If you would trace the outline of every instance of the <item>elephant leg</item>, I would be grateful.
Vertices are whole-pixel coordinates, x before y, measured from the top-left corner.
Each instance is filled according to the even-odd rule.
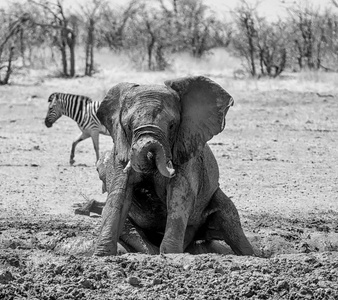
[[[84,203],[78,203],[72,206],[75,208],[74,213],[78,215],[84,215],[89,216],[91,212],[100,215],[102,214],[103,207],[105,206],[105,202],[100,202],[93,199],[90,200]]]
[[[253,249],[246,237],[241,226],[239,215],[237,210],[231,199],[226,196],[219,187],[211,198],[210,208],[212,212],[208,217],[205,224],[202,229],[203,233],[200,237],[203,240],[224,240],[237,255],[254,255]]]
[[[190,215],[193,208],[194,202],[193,198],[195,194],[190,187],[189,183],[185,177],[178,175],[171,179],[171,182],[168,188],[167,195],[167,218],[165,232],[163,239],[160,246],[160,253],[182,253],[186,245],[190,244],[193,237],[193,230],[191,231],[187,226]]]
[[[85,132],[82,132],[74,141],[72,144],[71,152],[70,157],[70,164],[73,165],[75,161],[74,159],[75,153],[75,149],[78,143],[90,137],[89,133]]]
[[[185,233],[184,242],[184,252],[189,252],[189,250],[187,250],[190,246],[194,244],[194,242],[196,234],[198,228],[194,226],[187,226]]]
[[[123,231],[120,236],[119,243],[124,247],[127,252],[138,252],[148,254],[159,254],[159,248],[152,244],[147,238],[143,232],[141,228],[132,224],[128,218],[124,225]],[[85,215],[89,216],[91,212],[101,215],[103,208],[106,203],[97,201],[92,199],[86,203],[75,209],[75,214],[81,215]]]
[[[159,248],[154,245],[150,242],[148,240],[142,231],[143,230],[138,227],[133,225],[129,219],[127,219],[124,225],[124,228],[121,235],[120,234],[120,238],[119,242],[126,248],[128,252],[138,252],[148,254],[158,254],[160,253]]]

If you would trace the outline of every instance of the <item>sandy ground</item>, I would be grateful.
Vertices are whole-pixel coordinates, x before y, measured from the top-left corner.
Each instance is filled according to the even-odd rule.
[[[145,83],[159,82],[176,76],[165,74],[152,74],[147,77],[136,73],[104,77],[105,73],[92,78],[79,78],[72,80],[50,79],[40,83],[33,80],[20,84],[0,87],[0,299],[242,299],[338,299],[338,147],[338,99],[335,93],[322,97],[312,91],[289,88],[287,82],[280,88],[257,88],[259,83],[238,82],[217,76],[212,77],[229,91],[235,99],[235,105],[229,112],[225,131],[213,138],[209,143],[219,163],[222,189],[231,197],[239,211],[244,229],[255,249],[257,257],[237,257],[233,255],[171,255],[151,256],[136,254],[125,254],[117,257],[99,258],[90,256],[98,233],[101,218],[74,216],[72,205],[87,199],[105,200],[94,164],[95,155],[90,139],[78,145],[74,166],[68,165],[71,143],[80,132],[75,122],[63,116],[51,129],[47,129],[43,122],[47,109],[47,98],[51,92],[60,91],[85,94],[100,100],[109,87],[120,81],[131,81]],[[112,139],[101,135],[101,151],[112,149]]]

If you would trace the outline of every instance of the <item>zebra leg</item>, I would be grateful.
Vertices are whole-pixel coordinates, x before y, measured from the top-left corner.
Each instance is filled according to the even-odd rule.
[[[72,144],[71,152],[70,157],[70,164],[73,165],[75,161],[74,159],[75,153],[75,149],[78,143],[90,137],[90,135],[86,132],[82,132]]]
[[[99,132],[96,131],[91,133],[91,137],[93,142],[94,149],[96,154],[96,162],[98,161],[100,156],[99,149]]]

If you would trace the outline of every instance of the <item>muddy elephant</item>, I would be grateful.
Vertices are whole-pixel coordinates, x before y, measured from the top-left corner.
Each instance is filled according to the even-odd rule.
[[[211,252],[223,252],[213,241],[224,240],[237,255],[253,255],[254,252],[242,229],[238,213],[233,203],[219,187],[219,172],[217,162],[206,142],[224,129],[226,112],[233,103],[232,97],[219,85],[206,77],[198,76],[166,81],[164,85],[140,85],[132,83],[120,83],[110,89],[98,109],[97,116],[110,132],[114,142],[112,154],[106,157],[106,166],[103,172],[99,170],[100,176],[103,180],[108,194],[102,213],[102,223],[95,254],[100,256],[117,254],[117,242],[122,239],[127,247],[135,248],[133,234],[136,234],[143,243],[143,253],[179,253],[189,250],[198,240],[208,243]]]

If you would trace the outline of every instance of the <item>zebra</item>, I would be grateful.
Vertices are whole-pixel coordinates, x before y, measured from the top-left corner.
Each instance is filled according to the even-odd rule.
[[[96,162],[99,158],[99,134],[110,135],[106,127],[101,124],[96,115],[100,102],[91,100],[91,98],[85,96],[66,93],[52,93],[48,99],[49,105],[46,118],[45,119],[45,125],[49,128],[63,115],[67,116],[76,121],[82,133],[76,138],[72,144],[70,159],[70,164],[74,165],[75,148],[79,142],[91,137],[93,142],[95,153],[96,151]]]

